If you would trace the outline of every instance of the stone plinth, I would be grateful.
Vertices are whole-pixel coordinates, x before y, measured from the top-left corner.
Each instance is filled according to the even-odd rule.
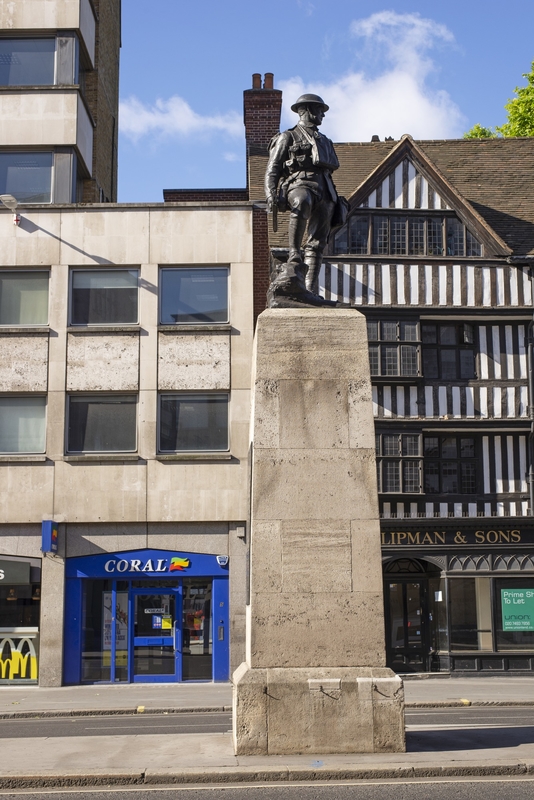
[[[247,661],[234,672],[234,741],[237,754],[404,752],[403,681],[385,666],[385,650],[380,540],[371,393],[365,318],[353,309],[270,309],[259,316],[254,361],[253,452],[251,514],[250,595],[247,625]]]

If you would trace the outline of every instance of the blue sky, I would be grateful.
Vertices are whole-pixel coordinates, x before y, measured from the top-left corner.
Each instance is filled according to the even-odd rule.
[[[243,89],[251,88],[252,72],[274,72],[276,88],[284,90],[283,128],[297,120],[288,107],[302,91],[316,91],[331,106],[321,130],[336,141],[366,141],[374,134],[397,137],[408,132],[416,138],[456,138],[478,121],[484,125],[500,125],[505,119],[504,105],[534,60],[534,1],[522,0],[445,0],[441,3],[422,0],[381,2],[377,0],[205,0],[201,3],[179,0],[123,0],[120,94],[119,202],[162,202],[164,188],[244,187],[246,181],[242,116]]]

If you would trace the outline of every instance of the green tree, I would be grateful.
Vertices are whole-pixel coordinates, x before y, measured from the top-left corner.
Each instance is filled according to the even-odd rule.
[[[476,123],[471,129],[463,134],[463,139],[488,138],[495,138],[497,135],[495,131],[491,128],[485,127],[478,123]]]
[[[508,101],[505,106],[508,119],[503,125],[492,128],[485,127],[477,123],[468,131],[464,134],[464,138],[493,138],[497,136],[508,137],[534,137],[534,60],[531,65],[531,71],[522,75],[527,81],[527,85],[522,87],[516,87],[515,92],[516,96]]]

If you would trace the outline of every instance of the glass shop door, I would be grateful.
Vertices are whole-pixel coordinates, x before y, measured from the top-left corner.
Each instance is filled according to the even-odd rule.
[[[182,633],[181,629],[182,611],[182,586],[174,588],[157,589],[149,587],[131,590],[131,627],[129,660],[130,668],[130,682],[165,682],[182,681]]]
[[[424,672],[428,670],[428,656],[429,652],[427,622],[426,580],[401,580],[397,581],[385,580],[386,640],[387,666],[399,673]]]

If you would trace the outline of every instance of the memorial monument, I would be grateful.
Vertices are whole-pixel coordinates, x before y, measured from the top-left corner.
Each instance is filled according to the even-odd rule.
[[[272,140],[266,179],[268,206],[274,214],[286,207],[290,213],[288,258],[280,263],[269,292],[270,308],[259,316],[255,339],[253,400],[249,602],[247,606],[247,660],[234,672],[234,742],[236,754],[403,752],[405,748],[403,687],[401,679],[385,666],[385,653],[381,558],[372,408],[365,317],[353,308],[336,308],[318,295],[317,277],[338,201],[331,175],[338,162],[332,143],[316,131],[328,106],[317,95],[304,95],[291,107],[299,113],[299,125]]]

